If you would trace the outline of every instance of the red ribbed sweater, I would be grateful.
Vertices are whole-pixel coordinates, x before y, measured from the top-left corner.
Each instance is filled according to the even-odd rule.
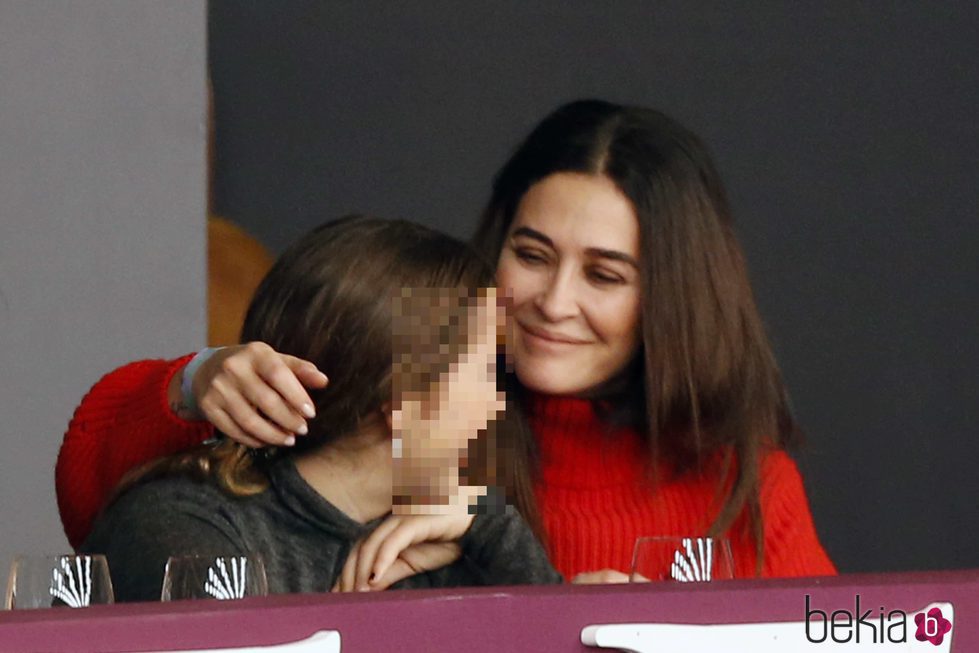
[[[531,409],[530,422],[537,439],[541,465],[541,478],[536,490],[553,565],[568,578],[583,571],[608,568],[629,572],[635,539],[642,536],[704,536],[722,506],[719,497],[719,466],[674,478],[663,468],[657,485],[651,484],[646,446],[637,431],[627,428],[609,430],[595,414],[591,401],[565,398],[537,398]],[[829,575],[837,572],[818,540],[800,474],[788,454],[777,449],[764,456],[761,473],[761,502],[763,519],[764,553],[762,575],[766,577]],[[754,577],[756,568],[755,545],[745,518],[737,519],[729,532],[737,577]]]
[[[625,428],[609,431],[595,414],[589,401],[565,398],[538,398],[531,408],[530,423],[538,441],[542,467],[537,493],[553,565],[568,578],[585,571],[609,568],[629,572],[635,538],[650,535],[703,535],[718,512],[717,473],[689,474],[674,479],[664,475],[655,487],[650,484],[644,444],[636,431]],[[55,471],[59,509],[69,542],[76,547],[86,537],[103,503],[125,471],[150,460],[193,446],[212,434],[209,423],[185,421],[175,416],[167,406],[166,389],[173,374],[190,358],[185,357],[172,361],[155,360],[132,363],[105,375],[82,400],[66,432]],[[818,541],[799,471],[785,451],[772,451],[763,459],[761,498],[764,527],[764,577],[835,574],[836,570]],[[742,518],[729,531],[737,576],[752,577],[755,569],[754,545]]]

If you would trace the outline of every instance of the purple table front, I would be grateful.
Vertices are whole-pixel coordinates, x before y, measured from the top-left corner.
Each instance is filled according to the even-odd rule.
[[[642,622],[698,624],[805,620],[807,594],[814,609],[854,611],[857,594],[863,610],[871,609],[875,620],[880,608],[914,613],[931,602],[951,602],[955,609],[952,652],[979,653],[979,570],[961,571],[844,576],[833,578],[762,581],[721,581],[708,586],[660,583],[646,585],[509,587],[448,590],[393,591],[375,594],[285,595],[229,602],[209,601],[101,606],[81,610],[59,609],[0,612],[0,652],[9,653],[175,650],[275,644],[302,639],[319,630],[339,630],[344,651],[396,651],[400,653],[443,651],[596,651],[579,644],[581,628],[591,624]],[[919,646],[924,653],[932,647],[925,642]],[[913,638],[913,622],[907,634]]]

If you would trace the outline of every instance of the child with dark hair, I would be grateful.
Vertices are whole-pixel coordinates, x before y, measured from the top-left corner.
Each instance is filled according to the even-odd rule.
[[[261,284],[248,311],[243,332],[248,340],[262,341],[278,351],[346,372],[315,395],[316,419],[310,421],[308,435],[293,448],[257,454],[228,438],[148,464],[129,476],[81,549],[107,555],[119,600],[158,600],[167,557],[177,555],[262,555],[271,592],[308,592],[344,589],[535,583],[560,582],[535,536],[515,510],[473,516],[499,489],[482,483],[507,483],[489,461],[482,468],[467,456],[472,443],[487,437],[506,402],[496,383],[495,369],[502,318],[494,289],[472,290],[489,285],[492,272],[467,246],[447,236],[410,223],[351,217],[319,227],[284,253]],[[392,321],[400,326],[392,368]],[[398,485],[399,506],[392,506],[392,484]]]

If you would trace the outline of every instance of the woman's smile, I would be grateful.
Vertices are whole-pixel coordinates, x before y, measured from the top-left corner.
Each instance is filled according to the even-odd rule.
[[[590,344],[588,340],[570,337],[539,327],[529,325],[523,323],[518,320],[517,323],[521,332],[521,336],[527,340],[528,344],[534,347],[553,348],[559,350],[571,346],[578,346]]]

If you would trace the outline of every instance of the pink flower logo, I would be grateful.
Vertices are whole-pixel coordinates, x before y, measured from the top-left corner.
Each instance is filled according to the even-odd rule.
[[[945,619],[940,608],[934,607],[926,613],[917,613],[914,618],[917,627],[915,638],[919,641],[923,642],[927,641],[936,646],[940,645],[943,641],[944,637],[952,628],[952,624],[949,620]]]

